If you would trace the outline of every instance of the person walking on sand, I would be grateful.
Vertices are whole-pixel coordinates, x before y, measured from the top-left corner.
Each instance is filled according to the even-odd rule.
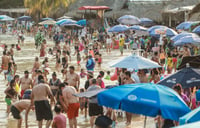
[[[45,57],[46,53],[45,48],[46,50],[46,40],[44,39],[41,45],[40,53],[40,57]]]
[[[106,42],[106,51],[107,53],[111,53],[112,39],[111,40],[110,35],[107,35]]]
[[[48,85],[44,83],[44,79],[42,75],[41,74],[38,78],[39,84],[33,87],[31,95],[31,106],[30,104],[29,109],[34,105],[35,105],[36,119],[38,122],[38,128],[42,128],[42,123],[44,119],[47,120],[46,124],[46,128],[49,128],[51,124],[51,122],[53,118],[53,114],[51,110],[51,107],[49,103],[49,98],[47,97],[50,97],[51,101],[51,103],[55,103],[55,100],[50,88],[49,85]]]
[[[16,45],[12,44],[10,50],[11,61],[12,60],[14,63],[14,50],[15,46]]]
[[[26,69],[26,71],[24,71],[24,77],[20,78],[19,85],[21,88],[21,96],[22,98],[24,93],[27,89],[31,89],[33,86],[31,78],[29,78],[29,73]]]
[[[74,87],[78,90],[79,90],[80,80],[80,78],[78,74],[76,73],[75,72],[75,67],[74,66],[70,66],[69,69],[69,73],[68,71],[66,75],[65,82],[66,82],[70,85],[68,86],[73,86]]]
[[[39,57],[35,57],[35,61],[33,65],[32,72],[32,79],[34,79],[36,75],[36,71],[39,70],[40,66]]]
[[[75,87],[73,86],[68,85],[64,87],[61,87],[63,99],[63,102],[61,102],[62,106],[64,109],[64,110],[67,114],[69,120],[69,124],[70,128],[77,128],[77,119],[76,119],[78,116],[79,108],[80,106],[78,98],[73,95],[77,93],[77,92]]]
[[[123,36],[121,34],[120,36],[119,42],[119,46],[120,52],[122,57],[123,56],[123,52],[125,40]]]
[[[87,72],[94,72],[95,65],[95,61],[93,59],[91,55],[90,56],[89,54],[88,59],[86,63],[86,66]]]
[[[89,98],[89,109],[90,123],[91,128],[93,128],[95,119],[97,115],[98,116],[103,115],[103,107],[98,105],[97,98],[98,97],[93,97]],[[98,84],[97,86],[97,82],[96,79],[92,79],[91,82],[91,84],[87,90],[88,91],[92,91],[101,89],[101,88]]]
[[[3,72],[5,76],[5,81],[6,79],[6,74],[8,70],[8,65],[10,61],[10,58],[7,54],[5,50],[3,53],[2,59],[2,63],[1,67]]]
[[[63,52],[65,52],[69,57],[70,62],[71,60],[71,54],[70,56],[71,51],[70,47],[67,40],[66,42],[65,40],[65,44],[63,46]]]

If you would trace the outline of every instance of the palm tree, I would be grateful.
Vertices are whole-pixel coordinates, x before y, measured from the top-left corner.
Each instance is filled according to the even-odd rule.
[[[28,13],[34,16],[35,18],[36,16],[36,20],[37,22],[40,18],[44,17],[48,17],[50,13],[54,12],[56,10],[60,7],[63,6],[63,7],[67,7],[73,2],[75,1],[73,0],[24,0],[24,4],[26,8],[30,8],[29,9]]]

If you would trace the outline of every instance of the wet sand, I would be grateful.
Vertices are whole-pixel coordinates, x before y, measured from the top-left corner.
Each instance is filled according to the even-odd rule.
[[[25,37],[25,42],[24,46],[21,45],[22,50],[20,51],[16,51],[15,49],[15,53],[14,58],[18,69],[16,74],[23,76],[23,71],[27,70],[31,71],[34,61],[34,57],[39,56],[39,50],[40,49],[36,50],[34,44],[34,39],[31,37]],[[0,127],[3,128],[16,128],[17,124],[17,122],[11,115],[7,118],[6,109],[6,104],[4,100],[5,96],[4,91],[6,89],[6,85],[7,81],[4,80],[4,76],[2,72],[1,74],[0,81],[0,87],[1,85],[0,92]],[[101,49],[100,53],[102,54],[103,61],[102,66],[102,70],[105,71],[110,71],[112,76],[112,73],[113,75],[115,69],[110,67],[109,65],[112,60],[117,60],[115,59],[121,58],[119,51],[120,50],[114,50],[110,53],[112,54],[107,54],[105,49]],[[133,118],[132,125],[127,127],[125,124],[126,118],[118,118],[117,127],[118,128],[143,128],[144,124],[144,116],[136,115],[134,115]],[[17,44],[17,36],[7,35],[2,35],[1,33],[0,38],[0,43],[3,44],[7,44],[9,50],[11,44]],[[90,128],[89,121],[89,116],[86,120],[84,116],[84,115],[79,114],[78,121],[78,128]],[[37,124],[34,111],[29,112],[29,121],[28,119],[29,128],[37,128]],[[54,71],[55,71],[55,57],[49,57],[49,64],[51,69],[51,73],[50,74]],[[154,128],[155,124],[154,119],[150,118],[147,119],[147,124],[146,128]],[[72,56],[72,63],[71,61],[69,65],[73,65],[77,68],[76,60],[76,56]],[[114,85],[118,82],[116,81],[107,81],[105,80],[106,85]],[[53,47],[54,43],[52,41],[48,40],[47,39],[47,43],[48,47]],[[130,55],[132,53],[128,50],[124,50],[124,56]],[[81,79],[81,82],[80,87],[84,87],[85,79]],[[81,60],[81,67],[85,69],[85,62]],[[60,72],[57,77],[63,80]],[[99,70],[97,69],[95,72],[95,77],[96,77]],[[0,54],[2,57],[2,49],[0,49]],[[25,114],[23,111],[22,116],[24,120],[24,114]],[[40,58],[40,62],[43,61],[43,58]],[[23,122],[22,124],[24,128],[24,121]],[[74,51],[72,47],[72,54],[73,52]],[[75,72],[79,73],[79,70]],[[62,47],[63,43],[61,43]],[[50,79],[51,75],[49,75]],[[83,55],[83,53],[80,54]],[[1,62],[1,57],[0,60]]]

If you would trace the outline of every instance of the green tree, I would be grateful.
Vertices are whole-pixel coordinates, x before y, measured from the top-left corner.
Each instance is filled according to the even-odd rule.
[[[67,8],[74,0],[24,0],[24,6],[29,9],[28,13],[32,15],[32,16],[36,18],[36,22],[38,22],[40,18],[45,17],[49,17],[50,13],[51,14],[58,9],[58,8],[63,7]]]

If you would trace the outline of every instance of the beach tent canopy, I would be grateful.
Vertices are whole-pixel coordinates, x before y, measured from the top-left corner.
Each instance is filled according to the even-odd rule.
[[[80,10],[104,10],[111,9],[109,7],[105,6],[83,6],[78,9]]]

